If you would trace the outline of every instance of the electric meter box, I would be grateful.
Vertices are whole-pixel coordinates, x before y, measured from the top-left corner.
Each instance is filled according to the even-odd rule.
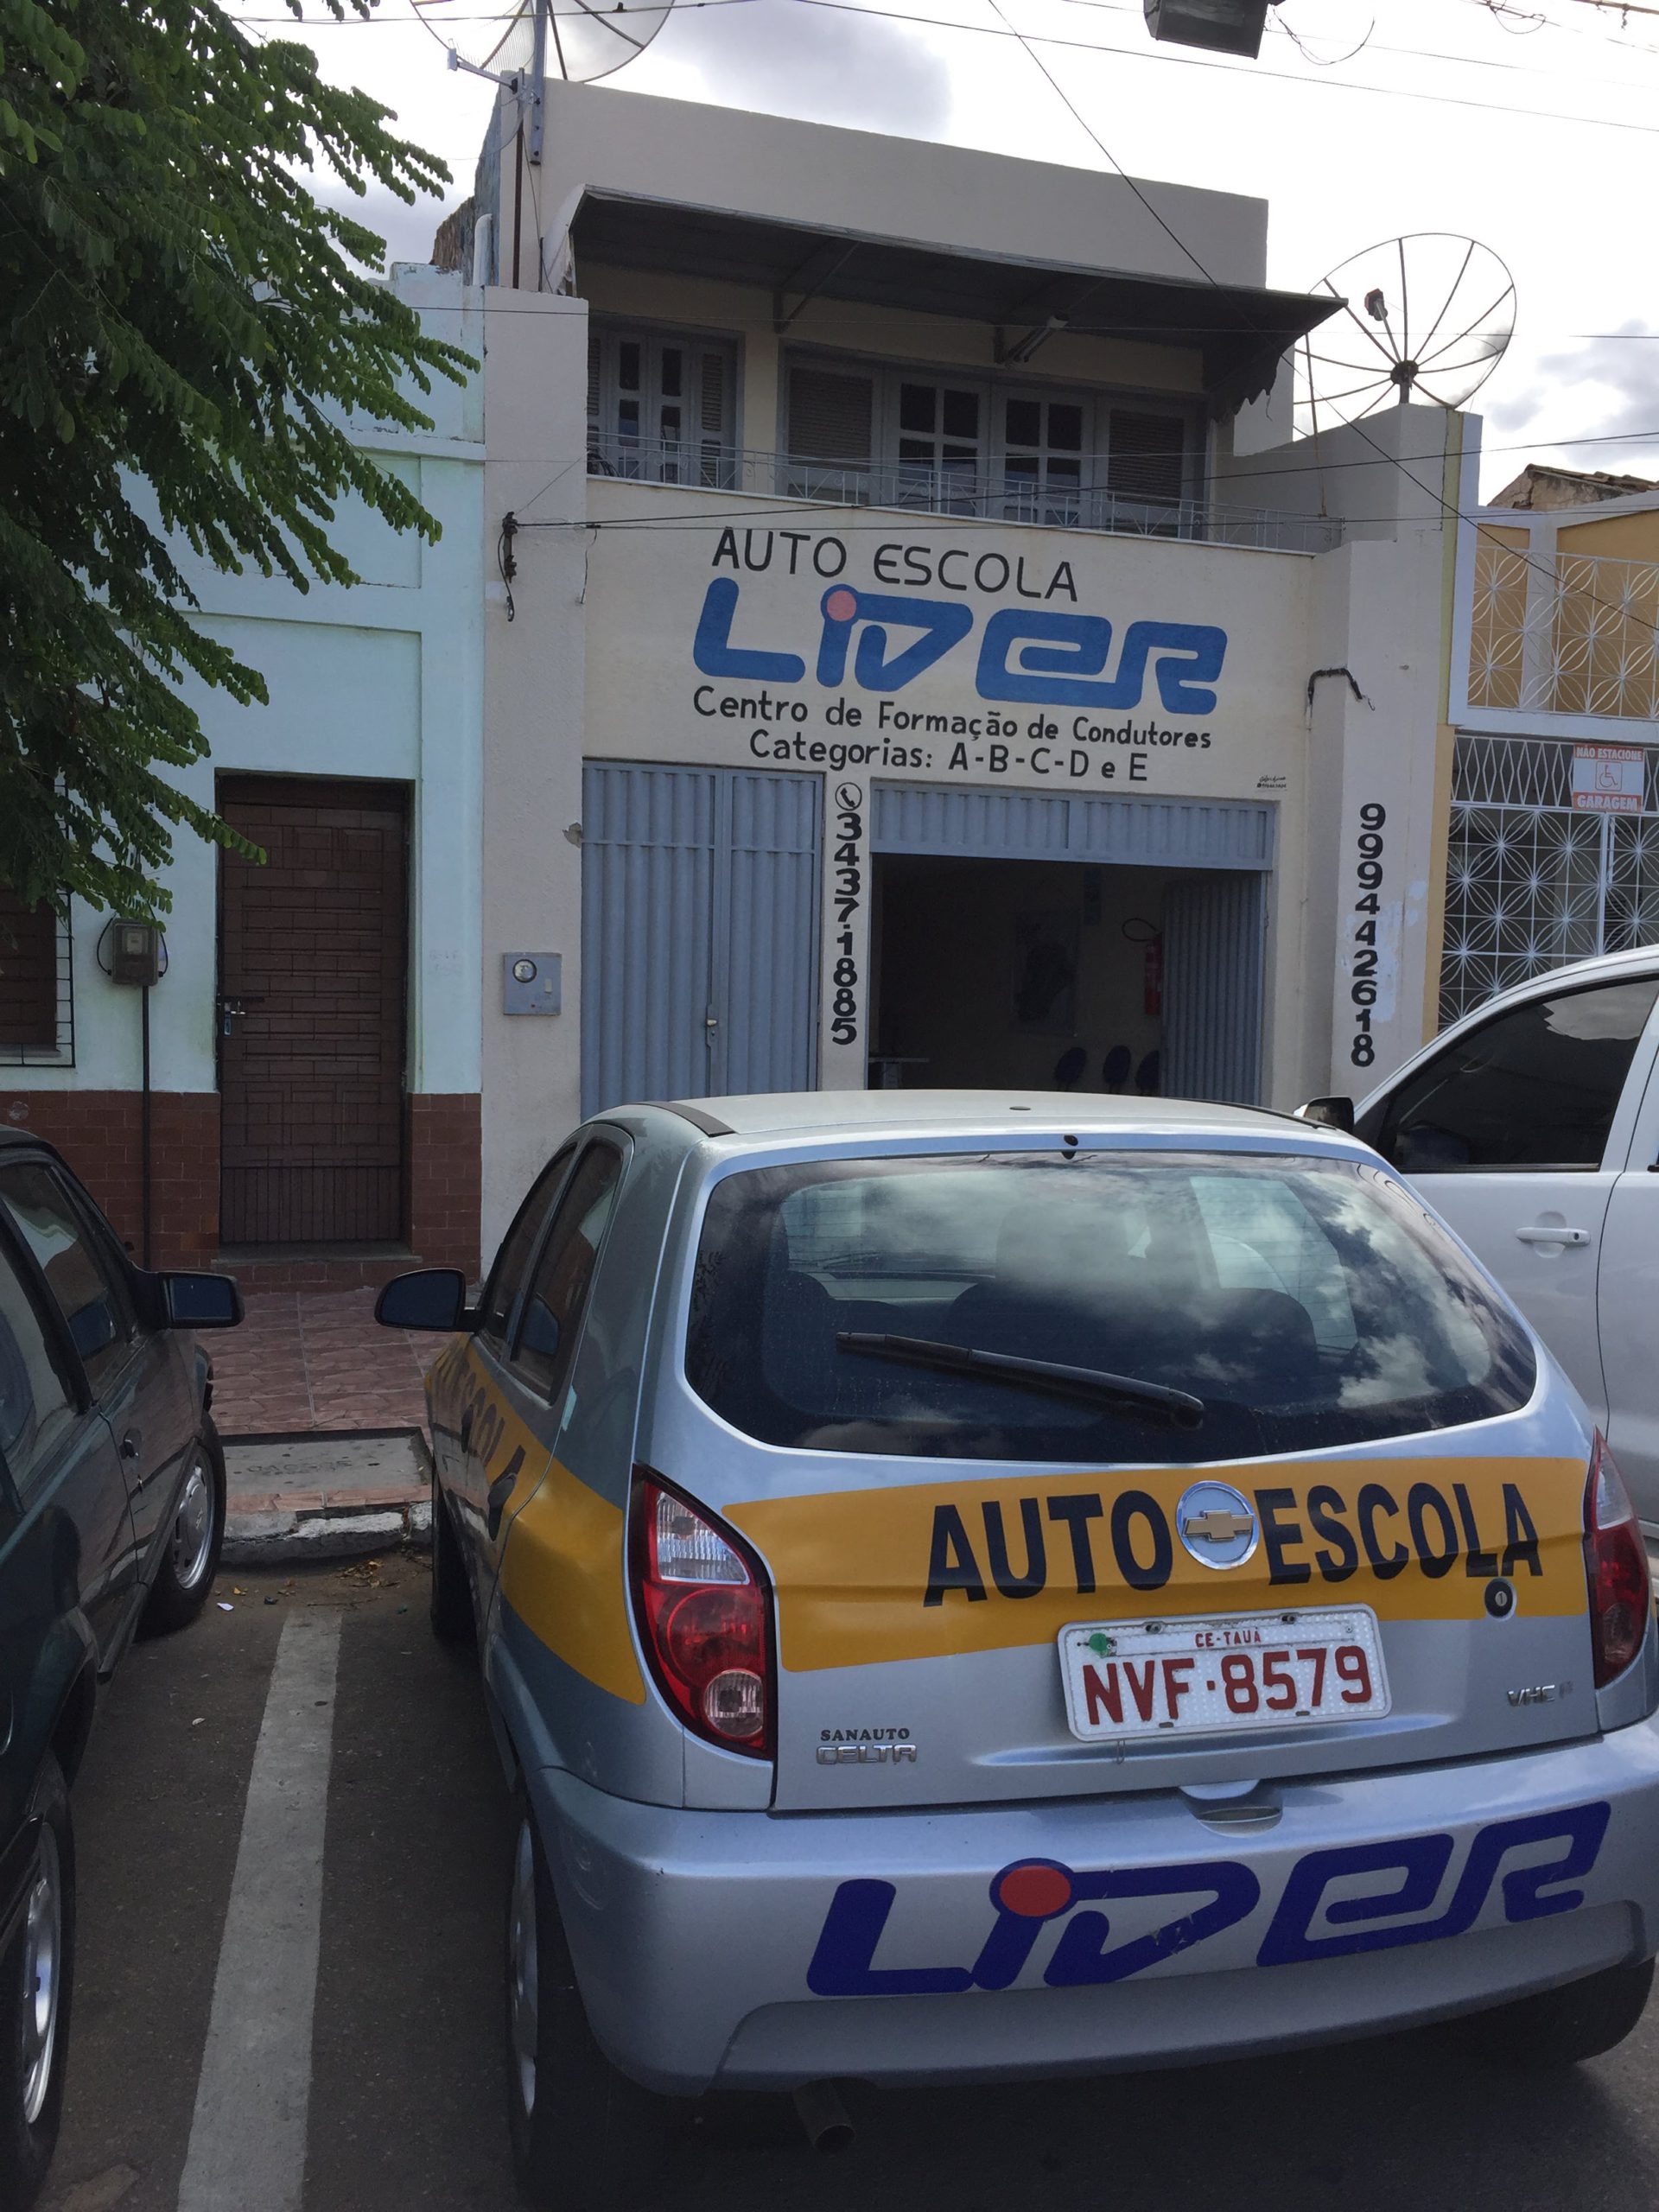
[[[558,1014],[562,1005],[562,957],[556,953],[519,953],[503,955],[503,1013],[509,1015]]]
[[[112,925],[110,940],[110,972],[113,982],[147,988],[158,982],[163,969],[164,954],[163,933],[159,924],[118,919]]]

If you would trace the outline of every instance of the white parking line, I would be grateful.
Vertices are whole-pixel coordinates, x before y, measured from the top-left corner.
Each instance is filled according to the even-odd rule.
[[[218,1963],[210,2019],[178,2206],[185,2212],[299,2212],[303,2185],[326,1822],[340,1618],[335,1611],[291,1616],[279,1642],[248,1787],[238,1857]]]

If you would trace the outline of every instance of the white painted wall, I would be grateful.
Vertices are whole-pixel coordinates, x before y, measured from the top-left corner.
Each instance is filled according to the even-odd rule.
[[[484,772],[481,960],[484,1254],[490,1256],[531,1180],[579,1116],[581,887],[579,848],[567,834],[581,822],[585,667],[593,656],[629,648],[627,639],[595,637],[584,604],[590,549],[585,530],[587,304],[550,294],[490,289],[483,295],[489,448],[480,556],[487,578],[484,699],[487,739]],[[506,1016],[502,1010],[502,959],[509,951],[562,955],[564,1012],[556,1016]],[[500,520],[511,511],[524,524],[515,539],[514,620],[497,573]],[[638,626],[651,623],[652,609],[639,609]]]
[[[543,161],[535,185],[552,244],[557,212],[578,187],[608,188],[638,196],[953,247],[975,253],[1196,279],[1194,266],[1124,180],[1106,173],[654,97],[605,85],[548,85]],[[1268,206],[1260,200],[1158,181],[1138,188],[1219,283],[1264,283]],[[510,158],[503,166],[503,267],[511,245],[512,191]],[[525,228],[535,227],[530,189],[523,202]]]

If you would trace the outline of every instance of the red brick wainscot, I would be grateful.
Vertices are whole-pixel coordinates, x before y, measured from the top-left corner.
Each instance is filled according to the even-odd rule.
[[[408,1247],[405,1254],[320,1251],[288,1255],[279,1248],[233,1265],[245,1288],[341,1289],[384,1281],[416,1255],[426,1264],[459,1267],[471,1281],[478,1274],[481,1180],[480,1103],[477,1094],[416,1094],[408,1099]],[[4,1125],[43,1137],[62,1153],[138,1257],[142,1255],[141,1096],[137,1091],[55,1089],[0,1093]],[[219,1253],[219,1102],[216,1093],[152,1093],[152,1261],[159,1267],[208,1267]]]
[[[42,1137],[60,1150],[107,1214],[137,1259],[142,1257],[142,1100],[137,1091],[55,1089],[0,1093],[4,1125]],[[218,1244],[219,1101],[214,1092],[154,1092],[151,1097],[152,1262],[160,1267],[203,1267],[209,1262]]]

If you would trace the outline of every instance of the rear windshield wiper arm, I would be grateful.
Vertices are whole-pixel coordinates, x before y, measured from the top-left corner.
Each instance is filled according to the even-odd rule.
[[[1101,1402],[1126,1410],[1164,1416],[1178,1427],[1196,1429],[1205,1419],[1205,1402],[1191,1394],[1153,1382],[1102,1370],[972,1349],[941,1341],[882,1332],[839,1331],[834,1338],[839,1350],[941,1371],[970,1374],[1071,1399]]]

